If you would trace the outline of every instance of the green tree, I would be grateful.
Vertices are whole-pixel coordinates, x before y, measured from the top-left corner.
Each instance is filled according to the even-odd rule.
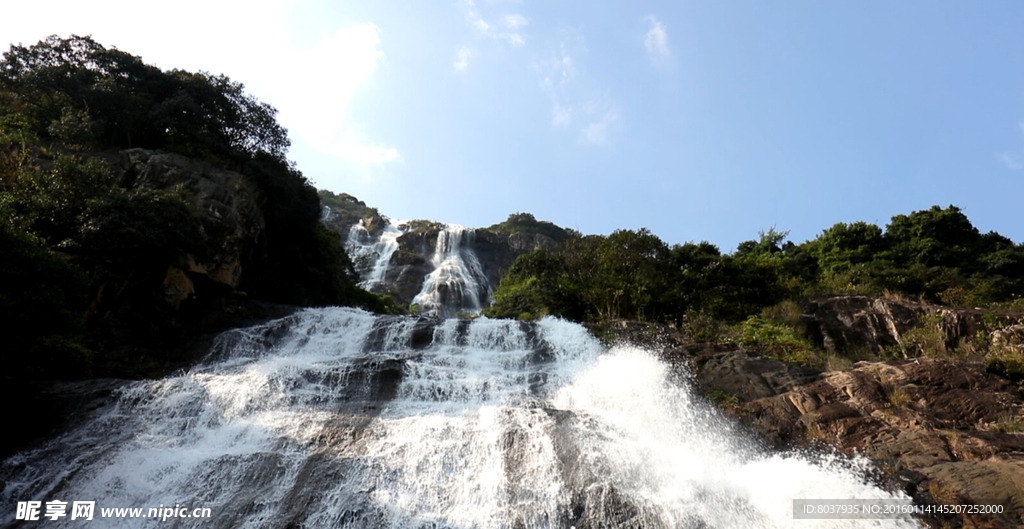
[[[951,205],[944,209],[934,206],[927,210],[916,211],[908,215],[897,215],[893,217],[885,232],[888,249],[894,261],[908,266],[915,263],[928,267],[942,266],[952,268],[970,267],[975,253],[981,246],[983,239],[977,230],[957,207]]]
[[[885,247],[882,230],[876,225],[860,221],[849,224],[838,223],[826,230],[816,239],[811,247],[811,252],[816,256],[821,272],[828,275],[835,275],[847,273],[856,266],[871,262]]]

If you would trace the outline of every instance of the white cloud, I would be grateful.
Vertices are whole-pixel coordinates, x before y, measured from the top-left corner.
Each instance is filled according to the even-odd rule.
[[[527,25],[528,21],[525,17],[519,14],[510,14],[505,16],[503,20],[506,27],[510,29],[514,30]]]
[[[557,103],[553,103],[553,112],[552,124],[561,127],[567,126],[572,122],[571,110],[562,106]]]
[[[470,22],[471,26],[478,30],[480,32],[486,34],[489,32],[491,27],[490,24],[481,18],[474,12],[471,16]]]
[[[586,143],[598,145],[603,145],[608,143],[609,129],[618,119],[618,112],[613,109],[605,109],[598,118],[583,129],[581,139]]]
[[[535,63],[534,67],[541,77],[541,84],[544,89],[553,93],[559,93],[564,92],[569,83],[574,71],[574,60],[567,50],[566,43],[560,43],[558,54],[551,57],[549,60]]]
[[[582,35],[576,34],[559,42],[558,48],[551,51],[546,60],[538,61],[534,65],[541,89],[549,96],[551,107],[551,126],[578,137],[580,143],[602,145],[610,143],[615,124],[619,118],[619,107],[608,92],[596,86],[593,79],[588,75],[585,67],[586,57],[586,47]]]
[[[401,160],[397,149],[376,144],[365,139],[362,135],[351,130],[346,130],[340,134],[329,144],[324,147],[323,152],[327,153],[347,161],[360,165],[380,165]]]
[[[529,24],[527,17],[517,13],[507,14],[502,17],[497,25],[487,21],[477,8],[474,0],[461,0],[459,3],[465,14],[467,24],[474,29],[478,36],[506,42],[514,47],[520,47],[526,45],[526,36],[519,30]]]
[[[568,104],[564,102],[568,97],[567,93],[573,72],[573,60],[566,47],[565,43],[560,43],[557,55],[553,55],[548,60],[540,62],[534,64],[534,68],[540,78],[540,84],[551,100],[552,108],[552,125],[558,127],[568,126],[572,121],[572,110]]]
[[[360,164],[382,164],[398,159],[397,149],[380,146],[363,138],[348,120],[349,106],[363,88],[371,82],[372,76],[385,57],[380,48],[380,30],[375,24],[366,23],[338,29],[332,34],[323,34],[311,48],[299,52],[289,61],[281,63],[281,89],[292,96],[281,98],[281,121],[291,131],[318,151]]]
[[[1024,169],[1024,162],[1022,162],[1020,157],[1009,152],[1004,152],[997,155],[998,160],[1008,169],[1013,170],[1019,170]],[[1024,121],[1016,123],[1022,134],[1024,132]]]
[[[507,33],[501,37],[514,47],[519,47],[524,46],[526,42],[524,37],[518,33]]]
[[[474,56],[473,50],[467,47],[463,46],[456,51],[456,57],[453,66],[456,70],[463,71],[468,67],[470,58]]]
[[[649,27],[644,39],[644,44],[650,59],[656,66],[663,66],[671,56],[671,52],[668,43],[668,37],[665,25],[651,14],[648,18],[649,23]]]
[[[1004,152],[998,156],[999,160],[1010,170],[1017,170],[1024,169],[1024,164],[1015,157],[1009,154]]]
[[[476,8],[474,0],[462,0],[459,4],[463,7],[468,25],[483,34],[490,33],[491,25],[482,18]]]

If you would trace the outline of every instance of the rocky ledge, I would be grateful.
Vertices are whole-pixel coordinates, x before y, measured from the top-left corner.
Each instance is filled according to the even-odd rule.
[[[778,449],[815,447],[869,458],[875,462],[881,479],[903,490],[922,505],[1000,503],[1006,512],[999,516],[971,515],[936,517],[924,520],[933,527],[1011,528],[1024,526],[1024,395],[1019,384],[987,371],[981,357],[916,357],[885,361],[875,359],[852,362],[844,369],[822,370],[785,363],[732,343],[696,343],[674,329],[658,325],[621,322],[606,330],[606,336],[655,346],[669,360],[691,375],[699,391]],[[810,338],[819,337],[818,346],[833,353],[874,356],[865,351],[906,351],[915,329],[935,325],[939,341],[953,349],[955,340],[966,341],[980,329],[984,310],[946,308],[912,301],[846,296],[806,303],[801,321]],[[1016,342],[1018,325],[1009,324],[988,333],[993,341]],[[1003,322],[1013,321],[1004,313]]]

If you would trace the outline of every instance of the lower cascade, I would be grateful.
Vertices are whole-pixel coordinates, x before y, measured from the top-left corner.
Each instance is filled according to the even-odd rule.
[[[100,527],[178,527],[263,528],[267,527],[464,529],[475,528],[749,528],[918,527],[914,520],[794,520],[794,498],[903,499],[870,483],[865,462],[837,457],[765,452],[692,393],[684,377],[649,352],[628,346],[605,348],[581,326],[549,317],[533,323],[480,318],[467,321],[373,315],[353,308],[306,309],[279,320],[222,334],[202,363],[185,373],[160,380],[124,383],[109,402],[70,431],[37,448],[13,456],[1,465],[3,505],[10,509],[22,501],[94,501],[98,521],[104,508],[208,507],[207,518],[136,519],[110,516],[95,524]],[[25,527],[89,527],[90,521],[42,518],[13,524]]]

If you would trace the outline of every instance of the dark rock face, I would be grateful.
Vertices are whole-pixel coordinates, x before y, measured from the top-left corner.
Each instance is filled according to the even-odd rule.
[[[815,380],[821,374],[819,370],[785,363],[769,358],[762,357],[750,351],[732,348],[704,349],[693,357],[691,368],[702,385],[738,397],[742,402],[776,395]]]
[[[474,244],[474,250],[492,287],[496,288],[514,261],[519,255],[536,250],[553,251],[559,249],[559,244],[549,237],[542,234],[522,232],[518,232],[508,235],[495,233],[484,229],[477,229]]]
[[[401,302],[407,304],[421,291],[425,277],[434,269],[431,262],[440,229],[426,231],[415,231],[404,234],[398,238],[399,248],[392,257],[389,269],[385,277],[385,282],[391,287],[392,291]]]
[[[845,452],[864,454],[898,475],[914,477],[906,484],[906,492],[920,499],[949,503],[999,503],[1006,508],[1005,516],[977,517],[990,527],[1019,527],[1024,520],[1024,435],[1016,431],[1024,414],[1024,403],[1019,390],[1006,380],[985,372],[979,364],[926,360],[903,362],[859,362],[849,371],[824,373],[819,380],[770,396],[744,401],[746,417],[760,429],[776,439],[804,438],[811,441],[828,443]]]
[[[140,149],[122,151],[119,167],[122,171],[121,184],[127,187],[138,187],[164,190],[175,189],[181,193],[201,223],[202,245],[209,252],[206,256],[181,255],[176,262],[169,263],[163,286],[166,301],[175,306],[196,294],[197,285],[203,282],[214,283],[233,289],[239,285],[244,266],[256,250],[265,227],[264,219],[259,207],[259,193],[242,174],[215,168],[180,155]]]

